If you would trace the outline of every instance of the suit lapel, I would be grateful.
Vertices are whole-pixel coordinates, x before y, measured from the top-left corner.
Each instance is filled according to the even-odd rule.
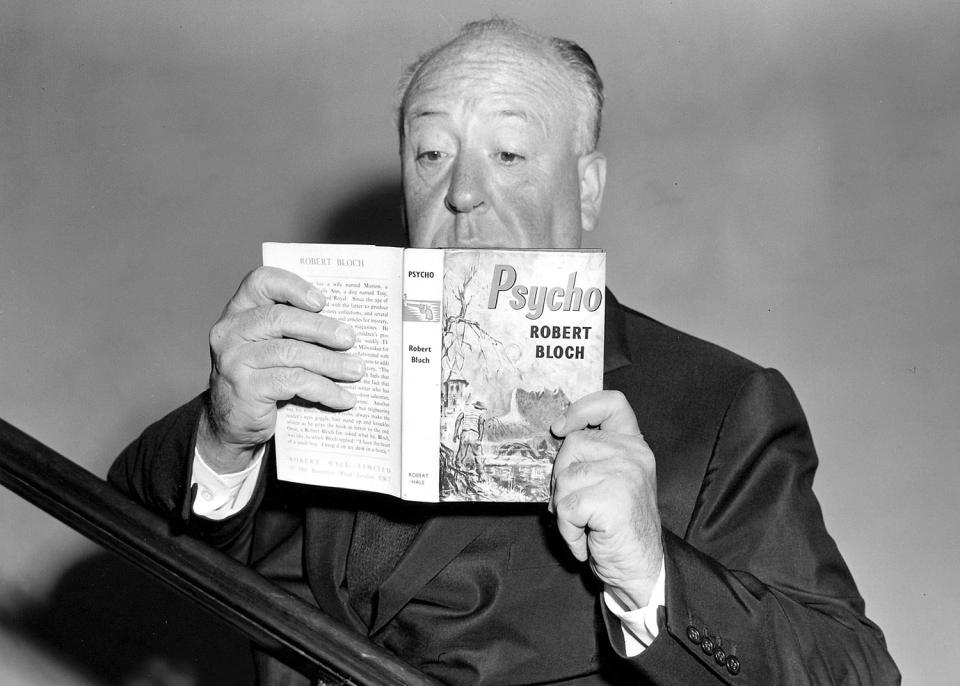
[[[604,357],[604,375],[608,374],[616,370],[629,366],[632,361],[625,328],[625,316],[622,308],[611,292],[607,289],[605,295]]]
[[[676,347],[680,337],[676,332],[669,338],[654,333],[662,327],[643,315],[636,319],[632,339],[627,336],[625,310],[607,290],[605,333],[605,365],[604,388],[623,392],[635,412],[639,426],[656,458],[658,504],[663,527],[683,537],[691,517],[718,426],[701,421],[694,423],[688,421],[693,417],[708,416],[703,412],[681,417],[662,414],[662,407],[651,405],[655,399],[669,397],[676,389],[664,386],[662,379],[664,370],[652,366],[648,361],[670,359],[676,356],[668,351],[655,352],[657,347]]]
[[[438,573],[464,548],[496,519],[490,516],[440,515],[427,520],[397,566],[380,586],[378,608],[369,631],[371,636],[381,629]],[[312,589],[321,607],[332,616],[352,626],[361,633],[368,633],[367,626],[350,606],[348,593],[345,587],[346,566],[356,514],[349,509],[318,508],[307,512],[307,516],[317,520],[305,528],[312,533],[308,545],[308,564],[313,569],[307,576],[313,582]]]
[[[417,536],[397,566],[380,587],[378,607],[370,631],[371,636],[381,629],[434,577],[460,552],[497,518],[493,516],[459,515],[441,515],[425,522]]]

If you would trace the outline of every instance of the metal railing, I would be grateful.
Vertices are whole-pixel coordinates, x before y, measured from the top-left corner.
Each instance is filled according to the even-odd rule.
[[[223,553],[186,535],[172,535],[170,523],[124,496],[107,483],[0,418],[0,483],[72,528],[158,578],[236,628],[263,649],[319,684],[342,685],[438,686],[436,682],[367,639]]]

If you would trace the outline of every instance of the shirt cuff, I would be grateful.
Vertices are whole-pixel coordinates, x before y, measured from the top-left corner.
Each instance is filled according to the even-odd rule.
[[[659,636],[658,609],[665,604],[665,565],[662,560],[657,580],[652,590],[649,602],[645,607],[629,610],[612,594],[604,589],[603,596],[605,605],[609,612],[619,620],[623,636],[625,657],[634,657],[640,654]]]
[[[197,495],[192,506],[193,513],[211,520],[222,520],[242,510],[250,501],[256,486],[266,445],[262,444],[257,450],[251,464],[242,471],[229,474],[218,474],[205,462],[199,450],[195,448],[191,485],[197,485]]]

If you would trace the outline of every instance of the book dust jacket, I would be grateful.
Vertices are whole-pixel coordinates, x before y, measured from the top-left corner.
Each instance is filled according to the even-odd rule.
[[[440,499],[444,501],[547,501],[550,476],[559,445],[548,426],[576,399],[602,388],[605,284],[605,254],[599,251],[447,250],[444,259],[441,356]]]

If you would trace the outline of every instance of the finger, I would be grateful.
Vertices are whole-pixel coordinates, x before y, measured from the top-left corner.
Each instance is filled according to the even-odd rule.
[[[598,450],[586,452],[589,457],[585,459],[580,451],[573,449],[569,449],[565,442],[554,463],[551,478],[551,491],[555,499],[560,500],[576,490],[594,485],[611,475],[608,466],[608,451],[604,451],[602,456]]]
[[[633,488],[648,481],[655,483],[655,458],[641,436],[633,436],[601,430],[581,430],[566,436],[554,462],[550,478],[551,498],[549,502],[551,513],[555,508],[554,503],[566,497],[573,492],[599,488],[608,485],[615,485],[619,488]]]
[[[286,304],[312,312],[319,312],[325,305],[326,299],[322,291],[314,287],[307,281],[298,275],[283,269],[272,267],[260,267],[247,274],[225,310],[225,314],[230,314],[255,307],[277,303]]]
[[[331,409],[338,410],[351,409],[356,403],[356,398],[353,394],[326,377],[297,368],[272,368],[257,371],[251,375],[250,382],[253,386],[257,395],[269,403],[273,403],[298,397],[311,402],[319,403]]]
[[[589,555],[587,533],[584,526],[580,526],[558,512],[557,517],[557,525],[559,533],[566,543],[576,559],[582,562],[587,560]]]
[[[558,531],[576,558],[581,561],[586,561],[589,556],[589,535],[591,528],[591,521],[589,501],[594,498],[597,488],[576,490],[554,500]]]
[[[564,414],[551,425],[551,431],[558,437],[562,438],[572,432],[591,427],[598,427],[602,430],[641,436],[634,412],[623,394],[618,391],[599,391],[580,398],[568,407]]]
[[[319,344],[329,348],[341,350],[351,347],[356,341],[356,336],[352,326],[334,318],[286,305],[273,304],[240,311],[227,319],[223,319],[214,326],[212,336],[215,342],[231,336],[236,336],[250,342],[287,338]]]
[[[364,374],[365,366],[361,357],[330,350],[321,346],[287,338],[275,338],[269,340],[250,343],[240,347],[236,352],[238,356],[242,355],[244,364],[252,369],[289,368],[299,368],[332,379],[342,381],[358,381]]]
[[[553,472],[558,475],[577,463],[598,463],[615,459],[619,456],[633,454],[646,449],[641,437],[601,430],[585,429],[568,434],[564,439],[554,461]]]

